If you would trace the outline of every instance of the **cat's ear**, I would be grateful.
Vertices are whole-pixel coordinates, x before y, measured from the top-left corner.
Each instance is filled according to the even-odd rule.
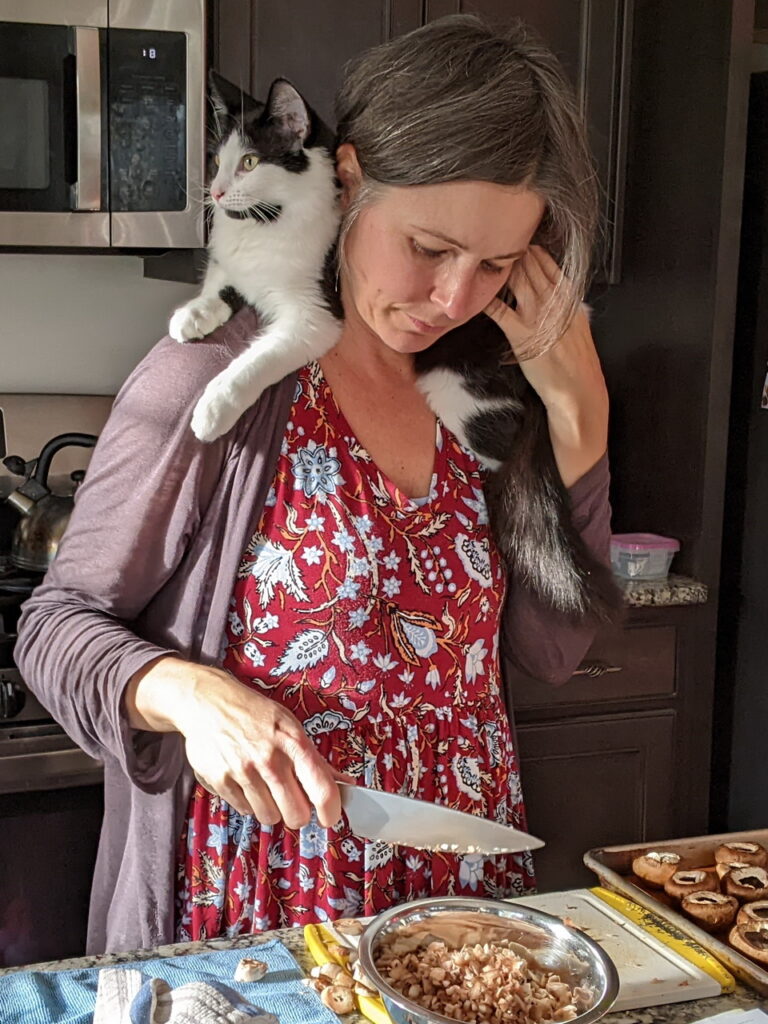
[[[246,121],[262,112],[263,104],[253,98],[212,69],[208,77],[209,87],[209,95],[215,119],[218,127],[222,128],[230,118],[239,118]]]
[[[278,78],[272,84],[264,113],[288,142],[292,151],[297,151],[302,148],[312,129],[312,113],[298,91],[286,79]]]

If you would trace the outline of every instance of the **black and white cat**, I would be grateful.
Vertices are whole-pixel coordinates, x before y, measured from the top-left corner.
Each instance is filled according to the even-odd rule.
[[[208,384],[193,413],[192,428],[197,438],[209,442],[227,432],[263,391],[303,365],[327,352],[337,342],[341,329],[340,310],[328,295],[326,265],[335,249],[340,218],[332,150],[333,136],[287,80],[274,81],[266,105],[255,101],[214,73],[210,80],[216,132],[212,160],[215,170],[209,189],[214,205],[207,270],[200,295],[173,314],[168,334],[180,343],[208,335],[245,303],[258,310],[266,326],[249,347]]]
[[[342,310],[332,285],[339,220],[337,188],[332,155],[333,137],[291,85],[281,78],[272,84],[266,105],[249,98],[218,76],[212,76],[211,94],[216,116],[215,173],[209,189],[216,200],[209,251],[210,259],[201,295],[174,313],[169,332],[178,342],[206,336],[246,302],[256,308],[267,324],[242,355],[209,383],[195,409],[191,426],[200,440],[212,440],[227,431],[266,388],[324,354],[339,340]],[[518,366],[504,362],[510,344],[491,318],[481,315],[453,330],[415,357],[418,383],[434,413],[489,470],[486,491],[490,522],[502,556],[518,577],[546,603],[574,622],[614,620],[621,608],[621,596],[609,569],[590,554],[573,525],[569,501],[554,460],[544,406]]]

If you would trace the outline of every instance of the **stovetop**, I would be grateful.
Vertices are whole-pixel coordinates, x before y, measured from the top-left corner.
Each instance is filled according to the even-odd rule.
[[[13,652],[17,625],[22,605],[42,579],[42,574],[31,574],[17,570],[6,560],[0,560],[0,669],[14,667]]]

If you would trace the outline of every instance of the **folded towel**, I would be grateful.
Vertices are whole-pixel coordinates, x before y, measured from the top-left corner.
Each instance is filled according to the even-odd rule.
[[[248,1002],[237,992],[228,986],[217,982],[192,982],[173,990],[164,979],[148,977],[138,970],[103,968],[99,974],[96,1005],[93,1024],[279,1024],[277,1017]]]
[[[338,1019],[321,1002],[318,994],[303,983],[303,972],[287,948],[276,939],[257,946],[224,950],[213,950],[185,955],[134,961],[118,966],[84,968],[56,971],[18,971],[0,977],[0,1024],[92,1024],[100,975],[107,971],[126,974],[140,973],[146,977],[164,980],[174,994],[191,983],[204,982],[214,986],[224,984],[244,1002],[250,1000],[277,1018],[281,1024],[338,1024]],[[262,980],[255,982],[235,982],[234,976],[239,960],[245,957],[254,957],[268,964],[268,972]],[[124,983],[123,998],[136,997],[145,980],[130,977]],[[118,1024],[120,1017],[116,1013],[111,1017],[101,1017],[110,1024]]]

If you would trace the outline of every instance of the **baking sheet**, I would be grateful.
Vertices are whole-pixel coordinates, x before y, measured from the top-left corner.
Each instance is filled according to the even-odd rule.
[[[590,850],[584,856],[584,864],[594,871],[604,886],[622,894],[649,910],[684,934],[692,938],[724,964],[740,979],[762,994],[768,996],[768,972],[720,939],[702,930],[692,921],[655,898],[628,879],[633,859],[651,850],[667,850],[675,852],[686,858],[693,858],[701,867],[714,864],[714,850],[723,843],[737,841],[754,841],[768,848],[768,829],[763,829],[640,844],[607,847]]]

